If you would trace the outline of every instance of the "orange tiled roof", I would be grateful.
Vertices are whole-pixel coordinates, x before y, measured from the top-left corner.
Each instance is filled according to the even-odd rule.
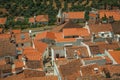
[[[98,16],[94,13],[90,13],[89,16],[91,17],[95,17]]]
[[[83,28],[69,28],[67,29],[63,29],[63,32],[64,36],[71,36],[75,35],[80,36],[89,36],[89,33],[87,29]]]
[[[15,34],[21,33],[21,30],[13,30],[11,31]]]
[[[116,42],[112,42],[111,44],[104,42],[98,42],[94,43],[90,42],[85,42],[85,44],[86,44],[90,47],[95,45],[95,46],[99,48],[100,53],[104,53],[105,50],[109,50],[112,49],[113,50],[119,48],[119,44]],[[99,50],[95,48],[94,50],[95,50]],[[97,51],[93,51],[95,52]]]
[[[5,65],[6,63],[5,59],[1,59],[0,61],[0,65]]]
[[[80,12],[66,12],[64,13],[68,15],[68,19],[84,19],[84,12],[82,11]]]
[[[2,30],[4,29],[0,28],[0,32],[2,32]]]
[[[22,67],[20,68],[24,67],[24,65],[22,61],[18,60],[16,60],[15,62],[14,60],[15,68],[19,68]]]
[[[29,23],[34,23],[35,21],[34,17],[30,17],[32,18],[29,18]]]
[[[108,51],[109,53],[114,59],[119,65],[120,63],[120,51]]]
[[[39,15],[34,18],[34,17],[29,18],[29,23],[40,22],[48,22],[49,18],[48,19],[48,15]]]
[[[27,42],[31,42],[31,37],[30,39],[29,33],[17,33],[19,34],[15,34],[16,43],[22,43]],[[21,38],[24,37],[24,39]]]
[[[8,18],[0,18],[0,24],[5,24],[7,19]]]
[[[51,39],[55,40],[54,39],[56,38],[54,33],[52,32],[45,31],[47,32],[43,32],[36,35],[35,39],[38,40],[46,38]]]
[[[44,77],[37,77],[27,78],[24,80],[58,80],[58,77],[56,76],[46,76]]]
[[[10,34],[0,34],[0,38],[10,38]]]
[[[48,22],[48,15],[40,15],[36,16],[36,21],[39,22]]]
[[[113,16],[114,20],[119,21],[120,19],[120,11],[118,10],[101,10],[99,11],[100,17],[100,18],[104,17],[105,14],[108,19],[110,16]]]
[[[56,39],[63,39],[64,37],[62,32],[56,32],[55,35]]]
[[[91,76],[96,75],[96,76],[101,74],[101,72],[100,67],[96,64],[89,64],[91,65],[81,66],[82,77],[83,76]],[[96,70],[95,72],[94,68],[98,68],[98,72],[96,74]]]
[[[89,26],[91,33],[94,32],[92,33],[98,34],[98,32],[101,32],[112,31],[112,25],[110,24],[93,24],[89,25]]]
[[[47,44],[36,40],[34,40],[35,49],[40,53],[42,54],[40,55],[42,55],[48,46]]]
[[[31,47],[27,47],[23,49],[23,55],[25,55],[28,59],[29,60],[40,60],[42,55],[40,55],[42,54],[38,52],[38,51]]]

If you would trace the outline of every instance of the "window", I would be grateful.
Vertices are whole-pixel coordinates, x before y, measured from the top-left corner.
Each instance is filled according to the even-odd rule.
[[[104,34],[102,32],[101,36],[104,37]]]
[[[59,54],[57,52],[56,57],[57,58],[59,58]]]
[[[18,47],[18,44],[16,44],[16,47]]]
[[[24,46],[23,42],[21,45],[22,46]]]

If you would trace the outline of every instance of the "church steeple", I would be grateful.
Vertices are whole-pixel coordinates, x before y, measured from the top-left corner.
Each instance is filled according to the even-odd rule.
[[[62,22],[63,15],[62,14],[62,9],[59,9],[59,11],[57,15],[57,23],[59,26]]]

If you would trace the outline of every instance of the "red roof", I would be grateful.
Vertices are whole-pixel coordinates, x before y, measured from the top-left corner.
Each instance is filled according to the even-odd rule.
[[[4,29],[0,28],[0,32],[2,32],[2,30]]]
[[[80,36],[89,36],[89,33],[87,29],[83,28],[69,28],[67,29],[63,29],[63,32],[64,36],[71,36],[75,35]]]
[[[29,18],[29,23],[34,23],[35,21],[34,17],[30,17],[32,18]]]
[[[40,15],[36,16],[36,21],[39,22],[48,22],[48,15]]]
[[[10,34],[0,34],[0,38],[10,38]]]
[[[98,34],[98,32],[103,32],[112,31],[112,25],[110,24],[93,24],[89,25],[89,26],[91,33],[94,32],[92,33]]]
[[[0,24],[5,24],[7,19],[8,18],[0,18]]]
[[[30,39],[29,33],[28,33],[24,32],[26,33],[21,33],[15,34],[16,42],[17,43],[18,43],[31,42],[31,37]],[[22,40],[22,38],[23,38],[23,39]]]
[[[46,43],[41,42],[37,40],[34,40],[35,49],[40,53],[42,54],[40,55],[42,55],[48,46]]]
[[[84,19],[84,12],[82,11],[80,12],[65,12],[66,15],[68,15],[68,19]]]
[[[100,17],[100,18],[104,17],[105,14],[107,18],[110,18],[108,17],[113,16],[114,20],[119,21],[120,19],[120,10],[101,10],[99,11]]]
[[[29,18],[29,23],[34,23],[35,21],[38,22],[48,22],[49,18],[48,19],[48,15],[39,15],[34,18],[34,17]]]
[[[21,33],[21,30],[13,30],[11,31],[15,34]]]
[[[118,64],[120,64],[120,51],[108,51],[109,53]]]
[[[49,32],[45,31],[47,32],[43,32],[36,35],[35,39],[38,40],[46,38],[51,39],[55,39],[55,34],[53,32]]]
[[[41,58],[41,53],[40,53],[35,49],[31,47],[27,47],[25,49],[24,47],[23,54],[24,55],[29,59],[27,60],[40,60]]]

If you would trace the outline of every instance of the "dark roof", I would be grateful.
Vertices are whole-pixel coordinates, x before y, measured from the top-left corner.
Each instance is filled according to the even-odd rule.
[[[109,72],[111,77],[111,78],[115,78],[120,76],[117,74],[120,74],[120,65],[119,64],[117,65],[108,65],[102,66],[102,68],[104,72],[105,73]]]
[[[89,26],[91,33],[99,34],[97,33],[100,32],[112,31],[112,25],[110,24],[90,24]]]
[[[74,56],[75,54],[78,54],[79,56],[81,56],[81,57],[88,57],[89,56],[87,49],[85,46],[80,46],[80,47],[66,47],[67,56],[68,58],[74,58]],[[76,53],[74,54],[74,53]],[[75,52],[76,51],[76,52]]]
[[[60,65],[59,69],[62,77],[63,79],[63,80],[67,78],[67,80],[69,80],[71,79],[69,78],[73,78],[70,80],[76,80],[75,79],[79,76],[80,76],[80,66],[82,65],[80,61],[80,59],[75,59],[77,60],[73,60],[64,65]],[[71,76],[72,76],[73,77],[71,77]]]
[[[64,30],[62,29],[69,28],[82,28],[83,26],[77,24],[72,22],[73,21],[68,21],[70,22],[67,22],[63,24],[52,29],[53,32],[62,32]]]
[[[24,74],[25,78],[36,77],[41,77],[45,76],[45,72],[36,70],[25,69],[24,72]]]
[[[95,54],[99,54],[100,52],[98,45],[92,45],[90,46],[89,47],[92,55],[93,54],[94,55]]]
[[[116,34],[120,34],[120,21],[118,22],[116,22],[112,23],[112,28],[114,33]]]
[[[7,56],[15,56],[16,54],[16,47],[14,43],[10,43],[10,40],[8,39],[0,39],[0,57]]]
[[[33,60],[35,61],[29,60],[26,62],[27,67],[32,69],[36,69],[44,67],[42,65],[42,61],[37,61]]]

